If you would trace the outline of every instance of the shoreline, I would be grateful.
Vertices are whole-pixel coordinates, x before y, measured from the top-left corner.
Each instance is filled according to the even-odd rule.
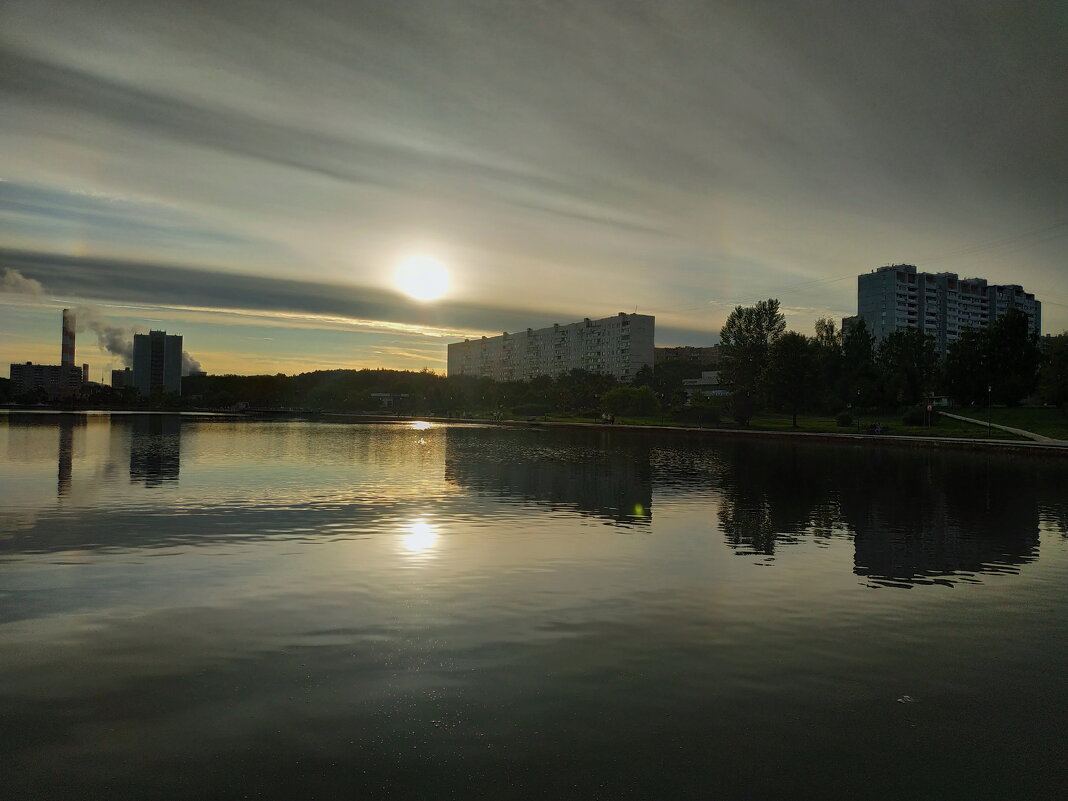
[[[689,435],[735,437],[740,438],[750,437],[770,439],[804,438],[809,440],[852,444],[862,446],[894,445],[910,447],[945,447],[975,450],[1014,451],[1068,457],[1068,442],[1036,442],[1032,441],[953,437],[921,437],[917,436],[770,430],[734,428],[716,428],[547,421],[518,421],[512,420],[488,421],[423,418],[430,422],[458,422],[517,427],[555,427],[663,433],[684,433]]]
[[[2,412],[77,414],[93,413],[122,414],[175,414],[193,417],[218,417],[269,420],[285,419],[356,424],[409,423],[422,421],[439,424],[454,424],[509,428],[553,428],[683,435],[706,437],[781,439],[800,438],[808,441],[850,444],[862,447],[880,446],[954,448],[963,450],[1013,452],[1068,457],[1068,441],[1037,441],[976,438],[753,429],[740,428],[651,425],[600,422],[462,418],[426,416],[367,415],[347,413],[301,413],[289,411],[277,413],[235,412],[198,410],[82,409],[0,406]]]

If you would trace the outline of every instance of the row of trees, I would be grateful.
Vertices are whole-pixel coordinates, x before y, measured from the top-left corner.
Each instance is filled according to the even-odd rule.
[[[920,404],[933,393],[945,394],[961,405],[993,403],[1016,405],[1040,388],[1045,401],[1060,405],[1068,401],[1068,333],[1052,339],[1047,355],[1042,353],[1037,335],[1028,331],[1028,317],[1014,308],[987,327],[965,330],[940,359],[933,338],[917,328],[896,331],[877,343],[860,317],[843,332],[830,318],[817,320],[813,337],[787,330],[776,298],[733,310],[722,329],[723,375],[733,389],[730,403],[732,416],[745,425],[760,407],[792,412],[795,426],[800,411],[838,412],[853,407],[896,407]]]
[[[530,416],[556,413],[571,414],[601,414],[604,399],[620,408],[631,408],[630,393],[636,388],[620,385],[613,377],[576,370],[558,378],[539,376],[528,382],[502,382],[469,376],[444,376],[428,371],[366,370],[317,371],[291,376],[282,374],[261,376],[217,375],[192,376],[183,380],[183,393],[189,402],[214,408],[222,408],[244,402],[255,408],[284,408],[352,412],[381,410],[386,395],[391,409],[402,413],[458,416],[497,412]]]

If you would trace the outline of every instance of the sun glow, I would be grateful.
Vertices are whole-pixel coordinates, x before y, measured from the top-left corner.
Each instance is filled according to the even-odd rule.
[[[408,258],[400,266],[394,276],[395,285],[400,291],[417,300],[428,301],[437,299],[445,295],[449,288],[449,274],[443,263],[429,256],[420,255]]]

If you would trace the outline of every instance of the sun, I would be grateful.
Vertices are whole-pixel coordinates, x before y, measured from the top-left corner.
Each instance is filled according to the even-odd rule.
[[[442,262],[429,256],[420,255],[407,258],[400,266],[394,276],[395,285],[402,292],[415,299],[423,301],[435,300],[445,295],[449,288],[449,277],[447,269]]]

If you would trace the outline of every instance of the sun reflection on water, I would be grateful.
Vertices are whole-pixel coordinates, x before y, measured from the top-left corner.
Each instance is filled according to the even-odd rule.
[[[402,530],[401,542],[403,547],[410,555],[429,555],[435,548],[438,538],[438,527],[422,519],[417,519],[406,525]]]

